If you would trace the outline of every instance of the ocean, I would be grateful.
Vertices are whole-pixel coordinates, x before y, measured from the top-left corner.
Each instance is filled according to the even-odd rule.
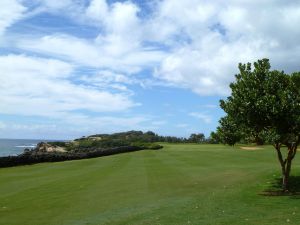
[[[48,140],[38,140],[20,139],[0,139],[0,157],[2,156],[17,155],[21,153],[22,153],[25,148],[34,148],[40,142],[44,141],[46,142]]]

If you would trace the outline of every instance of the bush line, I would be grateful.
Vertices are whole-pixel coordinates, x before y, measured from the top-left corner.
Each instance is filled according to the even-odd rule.
[[[121,146],[123,147],[118,147],[107,149],[87,149],[86,151],[76,152],[65,152],[67,153],[60,152],[56,152],[40,153],[33,150],[25,152],[17,156],[10,156],[0,157],[0,168],[18,166],[23,165],[27,165],[46,162],[56,162],[72,160],[76,160],[92,158],[106,156],[123,153],[143,150],[148,148],[137,146]],[[162,148],[163,147],[158,145],[156,148],[151,148],[154,150]]]

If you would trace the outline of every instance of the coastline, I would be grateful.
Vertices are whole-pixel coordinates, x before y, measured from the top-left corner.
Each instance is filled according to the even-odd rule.
[[[43,142],[52,141],[52,140],[31,139],[14,139],[4,138],[0,138],[0,157],[11,156],[15,156],[19,154],[23,153],[24,149],[29,148],[29,149],[33,148],[37,147],[36,146],[39,142]]]

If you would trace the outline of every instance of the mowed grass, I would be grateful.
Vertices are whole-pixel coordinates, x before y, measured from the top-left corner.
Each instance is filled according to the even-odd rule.
[[[55,163],[48,163],[10,168],[0,169],[0,225],[50,225],[117,224],[179,225],[218,224],[222,225],[247,224],[279,224],[300,224],[300,199],[296,196],[267,196],[261,195],[271,184],[275,179],[280,177],[280,170],[275,153],[272,147],[266,147],[262,150],[241,150],[237,147],[233,148],[219,145],[171,144],[165,144],[163,149],[159,151],[142,151],[86,160]],[[300,157],[296,157],[291,175],[300,175]]]

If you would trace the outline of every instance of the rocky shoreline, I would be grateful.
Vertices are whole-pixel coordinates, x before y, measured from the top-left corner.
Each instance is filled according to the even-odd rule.
[[[99,157],[117,154],[136,151],[143,150],[144,148],[136,146],[121,146],[123,147],[118,147],[107,149],[92,149],[88,151],[82,152],[68,152],[56,151],[57,149],[46,148],[46,150],[43,148],[27,149],[21,154],[17,156],[12,156],[0,157],[0,168],[18,166],[23,165],[27,165],[45,162],[56,162],[72,160],[77,160],[91,158]],[[45,147],[44,143],[42,146]]]
[[[23,153],[16,156],[10,156],[0,157],[0,167],[7,167],[32,164],[44,162],[54,162],[70,160],[75,160],[91,158],[111,155],[142,150],[157,150],[164,147],[154,142],[157,135],[152,132],[148,132],[144,133],[140,131],[129,131],[127,132],[111,134],[111,135],[106,134],[94,135],[73,140],[66,142],[62,141],[42,142],[38,143],[36,147],[31,149],[28,148],[23,151]]]

